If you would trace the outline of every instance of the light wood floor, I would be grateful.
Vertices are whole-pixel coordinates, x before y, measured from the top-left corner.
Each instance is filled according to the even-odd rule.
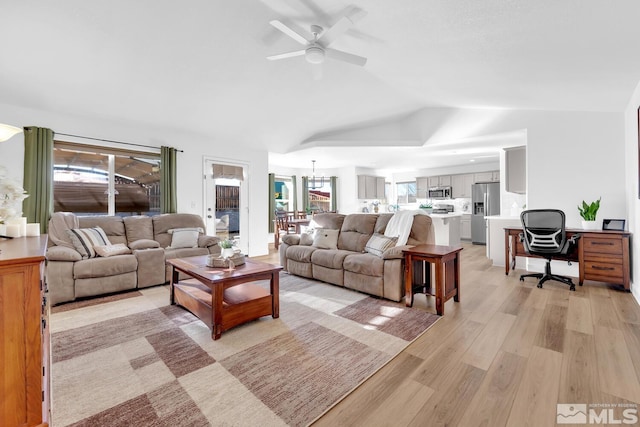
[[[557,282],[546,282],[543,289],[536,288],[535,278],[519,282],[519,270],[505,277],[504,268],[492,267],[485,255],[485,247],[465,244],[462,253],[462,285],[460,302],[447,301],[443,318],[388,364],[317,421],[313,426],[438,426],[553,426],[556,422],[556,403],[567,403],[623,405],[640,403],[640,308],[632,295],[597,282],[587,282],[572,293],[567,286]],[[414,306],[435,312],[433,300],[418,294]],[[620,420],[623,409],[616,405],[614,413]],[[278,263],[277,253],[267,258]]]

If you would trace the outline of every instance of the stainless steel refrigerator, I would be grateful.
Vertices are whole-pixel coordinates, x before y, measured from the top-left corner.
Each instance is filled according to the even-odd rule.
[[[472,243],[477,244],[486,244],[486,221],[485,216],[500,215],[500,183],[481,183],[472,185],[472,214],[471,221]]]

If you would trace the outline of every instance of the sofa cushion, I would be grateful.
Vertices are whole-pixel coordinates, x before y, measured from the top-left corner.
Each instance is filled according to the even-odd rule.
[[[344,220],[346,216],[344,214],[330,213],[321,213],[317,214],[314,214],[310,223],[310,228],[316,228],[316,227],[340,230],[343,224]]]
[[[113,216],[80,216],[78,220],[80,228],[87,228],[100,227],[102,228],[112,244],[119,243],[127,243],[126,231],[124,226],[124,222],[121,217]]]
[[[196,248],[189,248],[169,249],[165,249],[165,255],[166,259],[181,258],[195,256],[208,255],[209,253],[208,249],[195,247]]]
[[[392,217],[393,217],[393,213],[381,213],[383,214],[379,214],[374,228],[374,233],[383,234],[385,232],[387,225]]]
[[[311,256],[314,251],[320,250],[312,246],[289,246],[286,250],[286,255],[287,259],[300,262],[311,263]]]
[[[415,246],[416,245],[423,244],[429,242],[432,232],[432,220],[430,216],[426,215],[415,215],[412,227],[408,238],[406,244]]]
[[[344,220],[340,233],[338,241],[338,249],[347,250],[360,253],[364,252],[364,248],[370,237],[374,232],[374,227],[378,217],[377,215],[363,214],[349,214]]]
[[[311,262],[315,265],[317,265],[333,269],[342,269],[344,259],[353,252],[341,250],[335,249],[330,249],[328,250],[320,250],[314,251],[311,255]]]
[[[149,239],[140,239],[130,243],[129,246],[132,250],[138,250],[147,249],[158,248],[161,246],[160,245],[157,241]]]
[[[83,259],[93,258],[97,256],[94,246],[107,245],[111,244],[103,229],[100,227],[94,227],[90,228],[81,228],[66,230],[75,248],[81,255]]]
[[[388,237],[381,234],[374,233],[369,239],[365,246],[365,252],[375,255],[382,258],[384,252],[388,249],[395,246],[397,242],[398,238],[396,237]]]
[[[131,250],[123,243],[119,243],[114,245],[108,245],[94,246],[94,249],[98,255],[98,256],[103,257],[108,257],[118,255],[126,254],[130,254]]]
[[[148,216],[132,216],[128,217],[123,218],[126,233],[127,241],[130,247],[133,242],[140,240],[152,240],[154,239],[152,218]]]
[[[328,229],[322,228],[316,228],[314,234],[312,246],[322,249],[337,249],[337,245],[339,233],[339,230]]]
[[[172,235],[168,233],[169,229],[199,227],[205,229],[204,223],[202,219],[199,215],[182,213],[177,213],[173,214],[165,214],[157,215],[152,217],[154,234],[153,240],[159,241],[161,247],[165,248],[171,245]]]
[[[137,261],[135,255],[118,255],[113,257],[105,258],[101,257],[83,260],[74,263],[74,279],[99,278],[112,276],[137,271]]]
[[[346,271],[371,276],[382,277],[384,270],[384,260],[377,256],[366,253],[364,254],[350,254],[344,259],[343,266]]]

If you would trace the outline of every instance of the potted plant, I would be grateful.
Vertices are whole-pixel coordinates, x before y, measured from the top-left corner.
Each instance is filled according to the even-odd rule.
[[[233,256],[235,252],[233,248],[235,244],[235,241],[231,239],[223,239],[225,240],[221,240],[218,244],[221,248],[221,252],[220,256],[224,258],[227,258]]]
[[[433,207],[432,203],[429,202],[427,203],[420,204],[419,208],[424,210],[428,213],[432,213]]]
[[[600,206],[600,202],[601,198],[589,204],[587,204],[583,199],[582,206],[578,206],[579,213],[583,219],[582,222],[582,229],[592,230],[599,229],[600,227],[598,222],[596,222],[596,216]]]

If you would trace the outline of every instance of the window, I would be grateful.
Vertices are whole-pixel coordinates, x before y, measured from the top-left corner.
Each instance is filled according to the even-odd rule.
[[[121,216],[138,215],[155,215],[160,213],[160,154],[116,149],[54,141],[54,212],[65,211],[83,215],[117,215]]]
[[[401,182],[396,184],[397,188],[397,204],[403,204],[414,203],[416,202],[417,186],[415,181],[413,182]]]

